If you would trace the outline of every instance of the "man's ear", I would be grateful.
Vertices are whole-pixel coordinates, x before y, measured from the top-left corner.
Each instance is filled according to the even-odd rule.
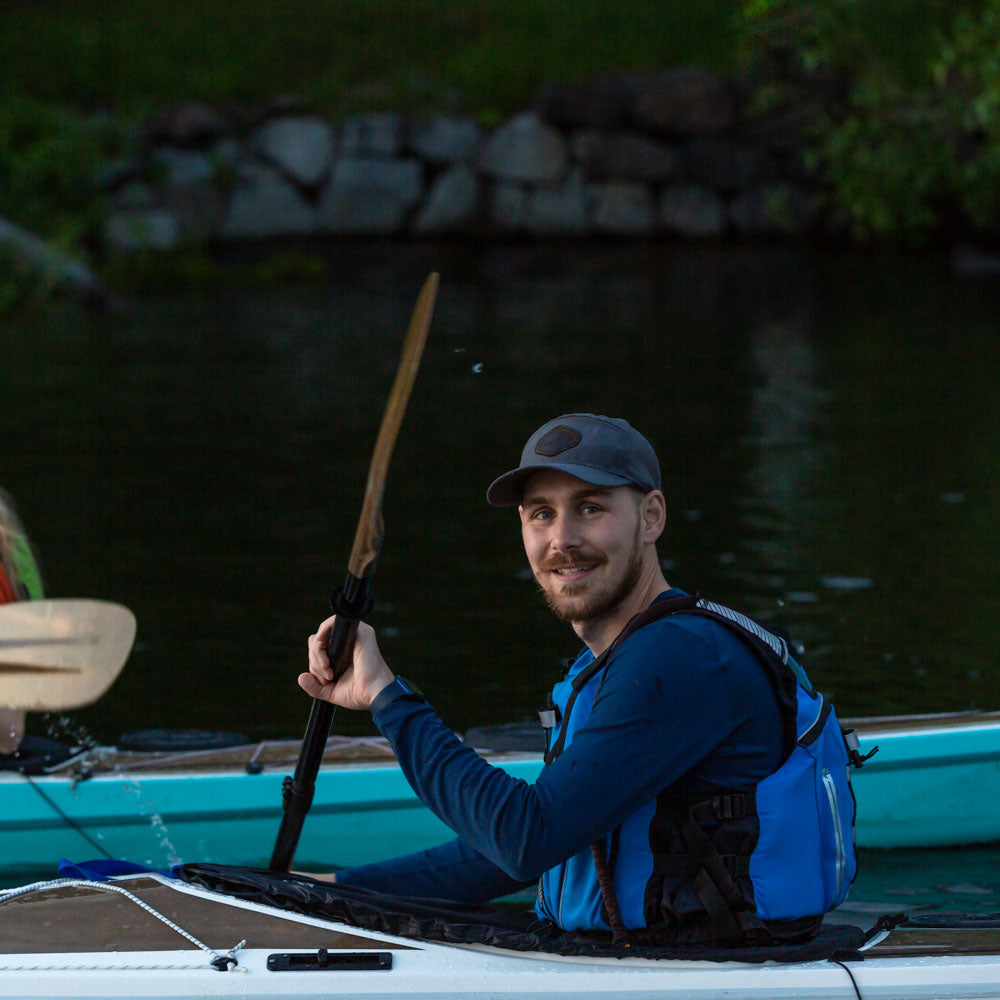
[[[664,531],[666,522],[666,511],[665,498],[662,492],[657,489],[644,495],[640,508],[640,520],[642,528],[643,540],[648,543],[654,543]]]

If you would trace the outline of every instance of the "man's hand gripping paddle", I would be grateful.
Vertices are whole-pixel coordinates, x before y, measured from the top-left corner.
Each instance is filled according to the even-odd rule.
[[[335,681],[349,665],[358,624],[372,607],[370,584],[383,537],[382,500],[388,467],[420,362],[433,312],[439,280],[438,273],[431,273],[419,294],[409,326],[397,372],[373,452],[360,516],[349,560],[345,583],[333,596],[330,603],[337,616],[327,650]],[[316,778],[325,749],[335,712],[334,705],[314,698],[294,777],[285,779],[283,794],[284,813],[269,866],[272,871],[287,871],[291,864],[304,821],[312,802]]]

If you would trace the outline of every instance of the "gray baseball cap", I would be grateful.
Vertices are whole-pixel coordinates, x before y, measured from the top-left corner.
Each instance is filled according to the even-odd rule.
[[[523,449],[519,467],[495,479],[487,491],[487,499],[493,506],[512,506],[521,501],[526,480],[536,472],[548,469],[559,470],[591,484],[603,486],[634,485],[647,492],[661,487],[659,462],[649,442],[623,419],[585,413],[573,413],[557,417],[541,426],[528,440]]]

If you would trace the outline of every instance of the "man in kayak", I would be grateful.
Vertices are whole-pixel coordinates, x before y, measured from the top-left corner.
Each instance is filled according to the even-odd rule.
[[[485,762],[443,725],[416,685],[389,670],[370,627],[360,625],[350,668],[334,683],[326,649],[334,618],[327,619],[309,640],[309,671],[298,678],[306,693],[349,709],[369,710],[419,798],[458,835],[455,840],[427,851],[339,872],[340,882],[398,895],[482,902],[538,883],[537,915],[568,931],[613,930],[618,938],[665,943],[763,943],[807,937],[816,932],[823,913],[841,900],[853,875],[853,804],[846,781],[846,756],[840,734],[814,711],[820,750],[802,766],[815,776],[786,775],[796,742],[796,714],[822,704],[778,638],[736,612],[690,597],[665,581],[656,545],[667,521],[658,460],[648,441],[624,420],[579,413],[560,416],[538,428],[523,448],[520,465],[492,482],[486,497],[495,506],[517,506],[524,548],[534,576],[555,616],[569,623],[585,646],[542,713],[549,745],[545,771],[530,785]],[[820,770],[833,794],[823,803]]]

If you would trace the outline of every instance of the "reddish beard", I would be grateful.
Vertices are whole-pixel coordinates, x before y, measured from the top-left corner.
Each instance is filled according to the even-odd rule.
[[[583,598],[588,586],[588,581],[567,584],[557,593],[541,584],[536,574],[536,580],[545,598],[550,611],[560,620],[570,623],[589,623],[610,617],[629,597],[639,582],[642,571],[640,532],[638,526],[633,548],[624,571],[617,581],[611,581],[608,586]],[[585,559],[581,556],[580,560],[558,559],[549,560],[539,568],[544,572],[551,572],[557,569],[574,565],[580,561],[589,562],[594,560],[596,567],[607,563],[607,559],[590,557]],[[572,605],[564,606],[566,601],[573,601]],[[578,594],[582,599],[577,602]]]

